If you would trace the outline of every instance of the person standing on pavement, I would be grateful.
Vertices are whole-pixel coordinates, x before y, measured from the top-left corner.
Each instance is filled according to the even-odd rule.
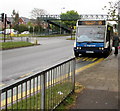
[[[119,33],[115,32],[113,38],[113,47],[115,47],[115,51],[114,54],[117,55],[118,53],[118,48],[120,40],[119,39],[118,34]]]

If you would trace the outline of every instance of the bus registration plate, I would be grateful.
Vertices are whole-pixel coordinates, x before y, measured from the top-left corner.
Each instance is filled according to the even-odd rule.
[[[94,53],[94,51],[86,51],[86,53]]]

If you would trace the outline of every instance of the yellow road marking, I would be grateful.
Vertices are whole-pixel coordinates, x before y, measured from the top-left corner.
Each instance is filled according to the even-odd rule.
[[[32,93],[40,90],[42,88],[40,86],[36,87],[31,89],[32,90],[27,90],[27,95],[25,90],[23,93],[19,93],[18,95],[18,99],[24,98],[25,96],[31,94],[29,93],[33,94]],[[102,58],[97,61],[91,64],[89,64],[76,70],[75,69],[75,73],[78,73],[82,71],[95,65],[99,63],[105,59],[103,58]],[[46,83],[46,87],[48,87],[48,86],[53,84],[51,83],[56,83],[62,80],[61,79],[61,78],[64,79],[68,77],[69,74],[71,76],[73,74],[70,73],[68,74],[66,74],[64,75],[59,78],[59,77],[53,80]],[[13,97],[13,101],[13,102],[17,100],[17,96],[15,95],[12,97],[10,97],[7,99],[7,103],[10,104],[12,101],[11,101]],[[2,100],[1,103],[1,107],[5,106],[6,102],[6,100]]]
[[[88,59],[88,57],[86,57],[81,61],[84,61]]]
[[[83,67],[76,70],[75,72],[77,73],[82,71],[95,65],[99,63],[105,59],[103,58],[102,58],[97,61],[93,63],[87,65]]]
[[[91,61],[94,61],[98,58],[95,58]]]
[[[85,61],[89,61],[94,58],[89,58]]]
[[[33,72],[29,72],[31,73],[28,73],[24,75],[20,76],[20,78],[26,77],[27,76],[31,74]]]
[[[84,58],[85,57],[81,57],[76,60],[80,60]]]
[[[0,84],[0,87],[4,86],[6,84]]]

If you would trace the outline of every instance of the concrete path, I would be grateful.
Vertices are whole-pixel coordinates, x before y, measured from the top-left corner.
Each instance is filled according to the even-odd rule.
[[[109,57],[97,65],[85,70],[85,71],[79,73],[76,78],[76,82],[78,82],[84,86],[85,86],[85,89],[81,92],[79,93],[77,98],[76,103],[71,109],[71,110],[76,109],[78,109],[82,111],[84,109],[101,109],[101,111],[103,111],[105,109],[113,109],[110,111],[115,111],[116,108],[117,110],[119,105],[120,105],[118,101],[118,81],[119,77],[120,77],[118,73],[120,69],[118,62],[120,62],[120,57],[118,53],[118,56],[116,56],[113,54],[112,53]]]

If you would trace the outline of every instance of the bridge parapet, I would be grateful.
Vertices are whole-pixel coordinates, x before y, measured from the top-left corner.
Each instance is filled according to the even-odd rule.
[[[114,21],[118,21],[118,19],[117,15],[114,16],[114,20],[112,16],[103,14],[81,14],[80,16],[79,14],[79,19],[84,20],[107,20]],[[66,17],[61,18],[61,15],[42,15],[39,17],[43,20],[61,20],[72,21],[76,21],[77,20],[76,17],[71,16],[71,18],[66,16]]]

